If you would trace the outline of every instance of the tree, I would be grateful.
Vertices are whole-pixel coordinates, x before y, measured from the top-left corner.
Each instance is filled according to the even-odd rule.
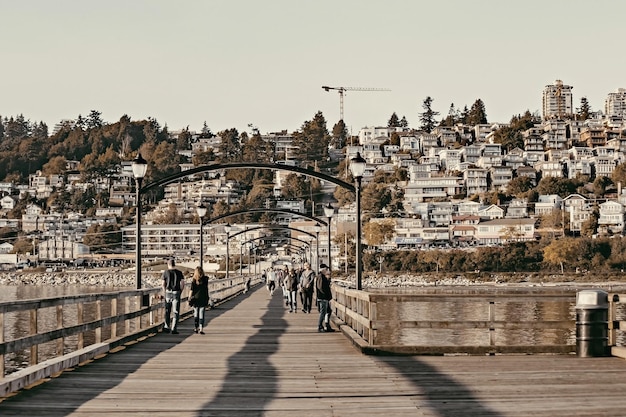
[[[94,224],[88,228],[84,237],[83,238],[83,244],[89,246],[91,251],[97,252],[100,251],[110,251],[120,246],[122,239],[122,235],[118,225],[107,223],[105,224]]]
[[[626,185],[626,163],[622,163],[618,165],[617,165],[613,171],[611,175],[611,178],[614,184],[621,184],[622,186]]]
[[[392,238],[395,233],[395,221],[392,219],[381,219],[383,220],[371,221],[366,223],[363,227],[363,234],[368,245],[375,246],[380,246]]]
[[[294,133],[292,144],[295,149],[296,158],[303,163],[326,160],[328,153],[328,145],[330,141],[330,136],[327,130],[325,118],[321,112],[317,112],[312,120],[304,122],[300,131]]]
[[[67,160],[62,156],[53,156],[47,163],[43,165],[42,172],[44,175],[63,174],[66,172]]]
[[[443,118],[442,125],[448,127],[452,127],[456,125],[460,120],[460,112],[455,107],[454,103],[451,103],[450,107],[449,108],[448,114],[444,120]]]
[[[588,120],[591,116],[591,111],[592,113],[591,107],[586,97],[581,97],[580,102],[580,108],[576,109],[578,110],[577,115],[580,121],[581,120]]]
[[[594,194],[598,197],[603,197],[605,194],[609,186],[613,185],[613,181],[608,177],[604,176],[599,176],[594,180],[593,185],[593,190]]]
[[[514,196],[520,197],[531,189],[533,188],[533,186],[531,178],[526,176],[518,177],[512,179],[507,185],[507,193],[511,195],[516,195]]]
[[[481,99],[477,99],[474,103],[470,109],[467,119],[466,123],[472,126],[479,124],[483,124],[487,123],[487,117],[484,103]]]
[[[387,127],[392,128],[400,127],[400,122],[398,117],[396,113],[394,112],[391,116],[388,122]]]
[[[340,149],[344,147],[348,137],[348,131],[346,126],[343,120],[339,120],[333,127],[332,132],[332,137],[330,141],[330,146],[335,149]]]
[[[558,266],[560,267],[562,275],[564,272],[564,264],[569,264],[574,263],[577,259],[578,255],[577,240],[574,238],[561,238],[563,239],[554,240],[543,249],[543,258],[546,263]]]
[[[437,124],[435,118],[440,114],[432,109],[432,104],[433,100],[429,95],[423,102],[422,107],[424,110],[420,115],[420,122],[421,124],[420,129],[429,133],[432,131]]]
[[[221,131],[218,135],[221,139],[219,148],[220,154],[219,158],[221,163],[236,162],[240,161],[241,155],[241,144],[239,138],[239,134],[236,128]]]

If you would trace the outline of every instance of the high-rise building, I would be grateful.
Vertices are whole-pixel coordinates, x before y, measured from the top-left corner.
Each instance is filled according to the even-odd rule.
[[[618,88],[616,92],[612,93],[609,93],[605,101],[605,113],[607,117],[616,116],[626,118],[626,88]]]
[[[543,92],[543,110],[542,115],[544,120],[551,119],[557,119],[561,120],[573,117],[573,105],[572,86],[564,85],[561,80],[556,80],[555,85],[546,85]]]

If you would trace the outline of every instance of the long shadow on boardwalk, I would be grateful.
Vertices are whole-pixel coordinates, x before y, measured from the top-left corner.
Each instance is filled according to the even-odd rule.
[[[69,415],[85,403],[120,384],[129,375],[135,372],[144,364],[162,352],[173,347],[182,342],[185,338],[182,333],[177,336],[164,335],[158,338],[158,349],[144,349],[145,345],[140,342],[126,347],[125,351],[115,354],[111,354],[104,360],[96,360],[91,363],[68,370],[42,384],[23,390],[0,402],[0,416],[32,416],[40,413],[44,409],[46,417],[60,417]],[[232,308],[245,300],[249,296],[240,296],[225,303],[224,307],[212,310],[207,318],[207,322],[225,313]]]
[[[278,374],[275,368],[270,362],[270,358],[279,349],[279,340],[287,327],[287,323],[284,317],[283,297],[274,296],[270,300],[268,307],[261,319],[262,323],[258,331],[252,336],[248,338],[243,348],[228,359],[228,370],[221,389],[212,400],[203,406],[203,411],[198,413],[198,417],[219,416],[244,416],[248,417],[262,416],[264,407],[275,397],[278,388]],[[251,392],[260,393],[252,401],[248,395],[244,405],[241,400],[242,389],[249,395]],[[232,409],[233,404],[238,404],[240,408],[236,410]]]
[[[394,368],[402,375],[413,384],[420,393],[420,397],[423,401],[422,407],[426,407],[434,412],[436,416],[445,417],[469,417],[473,416],[480,417],[503,417],[500,413],[489,409],[465,386],[416,357],[400,356],[383,356],[378,359]]]

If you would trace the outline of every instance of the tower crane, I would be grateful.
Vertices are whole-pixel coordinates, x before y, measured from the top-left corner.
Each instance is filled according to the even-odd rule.
[[[348,91],[391,91],[390,89],[382,88],[374,88],[352,87],[339,87],[321,86],[325,91],[336,90],[338,91],[340,98],[340,120],[344,121],[344,94]]]

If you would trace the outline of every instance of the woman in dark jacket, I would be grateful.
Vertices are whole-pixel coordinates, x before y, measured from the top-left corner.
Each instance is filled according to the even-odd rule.
[[[204,316],[206,308],[209,304],[210,299],[208,287],[208,278],[204,273],[203,269],[199,266],[195,268],[191,286],[191,292],[189,298],[190,307],[193,307],[194,321],[194,333],[205,334],[203,331],[204,323]]]

